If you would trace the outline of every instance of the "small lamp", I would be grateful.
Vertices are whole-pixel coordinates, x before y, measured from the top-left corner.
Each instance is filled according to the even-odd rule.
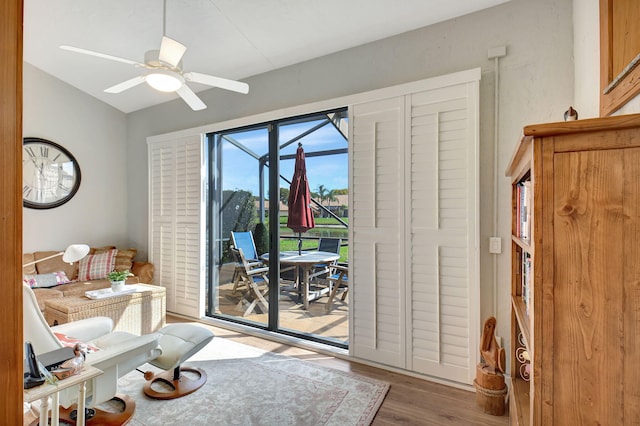
[[[47,257],[23,264],[22,266],[24,267],[32,265],[61,255],[63,256],[63,261],[71,264],[85,257],[89,253],[90,249],[88,245],[82,244],[73,244],[68,246],[66,250]]]

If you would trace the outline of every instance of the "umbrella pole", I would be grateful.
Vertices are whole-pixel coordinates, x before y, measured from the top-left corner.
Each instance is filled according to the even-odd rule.
[[[306,289],[302,289],[302,286],[307,284],[303,284],[302,269],[303,268],[297,267],[296,271],[298,276],[297,278],[298,282],[298,303],[302,303],[302,290],[306,291]],[[299,233],[298,250],[299,255],[301,255],[302,244],[301,233],[300,231]]]

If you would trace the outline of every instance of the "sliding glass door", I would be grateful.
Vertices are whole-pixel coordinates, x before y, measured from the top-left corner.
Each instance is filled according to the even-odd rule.
[[[264,170],[269,143],[268,126],[257,126],[253,128],[235,130],[209,135],[209,181],[208,218],[210,281],[208,302],[208,315],[231,319],[236,318],[259,325],[268,326],[268,309],[263,306],[249,306],[242,297],[246,288],[246,279],[239,253],[232,251],[232,233],[254,231],[257,223],[264,223],[265,218],[260,216],[259,199],[264,201],[268,182],[265,178]],[[268,293],[264,289],[266,282],[258,283],[255,277],[256,285],[263,294]],[[269,248],[258,245],[261,255]]]
[[[330,307],[327,302],[335,281],[330,281],[335,272],[331,265],[340,263],[344,266],[348,261],[348,211],[347,110],[340,109],[209,134],[209,187],[208,196],[209,261],[208,316],[244,323],[281,333],[291,334],[346,347],[348,343],[348,299],[345,294],[347,286],[341,285]],[[300,234],[287,227],[289,197],[298,147],[304,149],[307,177],[311,194],[310,207],[316,226]],[[296,262],[285,254],[297,251],[309,256],[318,250],[321,237],[326,243],[337,242],[333,256],[315,257],[320,260],[331,259],[328,263]],[[233,239],[248,237],[255,247],[255,259],[250,258],[251,247]],[[273,264],[270,270],[268,258],[279,259],[276,279]]]

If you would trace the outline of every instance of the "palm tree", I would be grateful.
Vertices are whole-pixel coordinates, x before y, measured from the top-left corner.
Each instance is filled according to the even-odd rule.
[[[330,208],[332,200],[333,201],[338,201],[337,197],[338,193],[338,190],[333,189],[329,191],[326,197],[329,202],[328,205]]]
[[[327,189],[324,185],[320,184],[318,188],[318,194],[320,201],[321,204],[323,204],[323,201],[326,199]]]

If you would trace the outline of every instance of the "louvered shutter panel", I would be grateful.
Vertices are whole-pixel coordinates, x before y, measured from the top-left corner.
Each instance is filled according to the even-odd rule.
[[[173,208],[175,196],[175,160],[174,151],[171,146],[149,146],[150,196],[150,230],[149,259],[154,265],[154,283],[166,287],[168,291],[173,290],[173,283],[175,271],[173,260]],[[166,305],[171,310],[172,306]]]
[[[411,289],[409,293],[411,352],[408,362],[410,370],[469,384],[474,373],[477,348],[475,337],[477,322],[475,315],[477,276],[470,275],[476,270],[476,192],[477,178],[475,124],[475,97],[469,96],[467,83],[410,95],[411,125],[410,149],[411,169],[408,185],[409,219],[407,224],[411,274]]]
[[[167,290],[167,311],[198,318],[203,314],[204,290],[204,271],[202,266],[204,257],[203,206],[203,146],[201,136],[196,135],[167,141],[149,143],[150,191],[150,259],[155,265],[155,283],[164,286]]]
[[[404,367],[405,340],[404,335],[404,286],[399,284],[405,282],[404,271],[400,266],[403,258],[402,227],[403,219],[403,155],[397,144],[404,139],[404,100],[400,97],[353,106],[352,115],[352,210],[351,225],[354,230],[351,246],[351,290],[353,334],[349,342],[355,356],[399,367]]]
[[[352,198],[350,270],[352,324],[350,342],[351,354],[361,358],[462,383],[471,383],[478,356],[479,312],[478,219],[478,91],[479,69],[470,72],[428,80],[420,90],[415,84],[400,96],[387,98],[355,105],[351,108],[351,178]]]

